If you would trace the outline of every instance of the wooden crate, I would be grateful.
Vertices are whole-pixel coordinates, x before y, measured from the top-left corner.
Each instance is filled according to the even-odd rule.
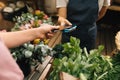
[[[69,74],[64,72],[60,72],[60,80],[80,80],[80,79],[73,76]]]
[[[98,30],[96,43],[96,47],[100,46],[98,45],[103,45],[105,47],[103,53],[105,55],[110,55],[114,52],[115,52],[116,49],[115,38],[116,33],[120,30],[120,27],[116,26],[106,25],[100,25],[102,26],[98,26]]]
[[[48,73],[51,67],[50,60],[51,62],[52,57],[48,56],[47,56],[45,60],[42,64],[38,64],[40,65],[28,76],[25,80],[44,80]]]
[[[49,72],[51,68],[53,60],[53,58],[49,56],[47,56],[44,62],[42,63],[44,64],[39,64],[39,66],[25,79],[27,80],[45,80],[45,79]],[[56,33],[55,34],[49,41],[48,46],[53,47],[57,44],[59,44],[61,41],[61,32],[60,31]]]

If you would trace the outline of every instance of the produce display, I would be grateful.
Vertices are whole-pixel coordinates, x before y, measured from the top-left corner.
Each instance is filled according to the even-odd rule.
[[[28,67],[26,67],[26,64],[30,66],[35,66],[40,63],[42,64],[43,61],[45,61],[45,57],[49,55],[52,56],[53,54],[52,48],[50,48],[47,44],[49,40],[50,39],[45,39],[41,41],[40,39],[36,39],[34,40],[29,42],[15,48],[10,49],[11,52],[16,61],[22,70],[24,74],[25,78],[29,73],[30,71],[26,73],[26,71]],[[17,31],[29,29],[33,28],[40,27],[41,24],[49,24],[53,25],[53,24],[50,17],[47,16],[43,11],[37,10],[33,13],[35,14],[31,13],[24,13],[20,16],[16,16],[14,19],[15,24],[13,28],[12,27],[11,31]],[[21,66],[25,65],[24,68]]]
[[[16,16],[13,20],[16,22],[14,28],[13,26],[12,31],[16,31],[21,30],[33,28],[40,27],[41,24],[49,24],[53,25],[51,18],[52,17],[48,17],[43,11],[37,10],[33,13],[35,14],[29,13],[24,13],[20,16]]]
[[[40,41],[40,39],[34,39],[36,40],[26,43],[25,44],[11,50],[15,59],[21,60],[23,58],[31,59],[32,58],[36,60],[37,60],[42,63],[43,60],[47,52],[47,49],[51,50],[50,47],[49,47],[46,45],[45,45],[47,41],[47,40]],[[53,25],[52,20],[51,22],[51,18],[47,17],[47,15],[43,12],[39,10],[36,10],[34,14],[30,13],[24,13],[20,16],[16,16],[14,19],[15,23],[15,25],[12,29],[12,31],[16,31],[28,29],[39,27],[40,27],[41,24],[49,24]],[[46,51],[46,52],[44,51],[45,49]],[[29,59],[28,61],[30,61]]]
[[[73,37],[71,37],[70,40],[70,42],[56,45],[54,48],[50,48],[47,44],[49,40],[46,40],[46,39],[42,41],[40,39],[36,39],[30,42],[24,44],[15,48],[10,49],[12,55],[18,64],[20,63],[18,62],[26,63],[30,66],[32,65],[36,65],[37,63],[41,63],[41,64],[45,61],[45,57],[49,55],[53,57],[54,58],[52,66],[52,70],[48,76],[46,80],[60,80],[60,72],[64,72],[69,74],[81,80],[120,80],[120,54],[119,52],[115,55],[112,57],[104,55],[102,55],[102,52],[104,48],[102,45],[98,46],[98,49],[94,49],[89,52],[88,53],[86,48],[82,49],[79,47],[80,41],[80,40]],[[21,16],[15,16],[14,18],[15,26],[10,30],[12,31],[16,31],[29,29],[33,28],[40,27],[41,24],[47,24],[54,25],[54,23],[52,20],[52,18],[47,16],[44,12],[36,9],[34,13],[22,13]],[[23,8],[24,7],[24,3],[19,2],[15,4],[17,5],[11,4],[13,3],[9,4],[9,7],[4,8],[4,12],[10,13],[17,10],[15,7],[16,6]],[[29,73],[25,74],[27,73],[23,71],[25,77],[28,76]],[[19,67],[22,69],[24,68]],[[23,5],[18,5],[21,4]],[[24,65],[23,63],[22,65]],[[25,67],[24,69],[26,69]]]
[[[56,51],[56,55],[53,57],[56,57],[53,62],[53,66],[52,67],[53,69],[48,78],[48,80],[60,80],[59,75],[59,73],[63,71],[64,72],[71,74],[71,75],[76,77],[80,79],[81,80],[120,80],[120,55],[119,53],[113,57],[102,55],[102,51],[104,48],[103,46],[99,46],[98,49],[94,49],[92,50],[88,53],[86,48],[82,49],[79,46],[80,41],[77,39],[73,37],[71,37],[70,42],[64,44],[58,45],[53,49]]]

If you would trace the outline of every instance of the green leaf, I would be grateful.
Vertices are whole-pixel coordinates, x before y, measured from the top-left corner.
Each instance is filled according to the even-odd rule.
[[[80,73],[80,80],[87,80],[87,79],[83,73]]]

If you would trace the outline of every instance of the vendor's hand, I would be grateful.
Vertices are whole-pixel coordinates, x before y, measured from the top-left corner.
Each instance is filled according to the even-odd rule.
[[[64,30],[63,29],[71,27],[72,24],[66,19],[62,17],[59,16],[58,21],[60,25],[60,30]]]
[[[38,32],[39,36],[40,39],[51,38],[54,34],[55,33],[51,30],[58,29],[59,29],[59,26],[54,26],[46,24],[42,24],[38,29],[39,34]]]

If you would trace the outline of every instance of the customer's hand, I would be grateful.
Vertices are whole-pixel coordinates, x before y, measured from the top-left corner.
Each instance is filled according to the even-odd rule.
[[[64,30],[63,29],[71,27],[72,24],[66,19],[64,17],[60,17],[59,15],[58,21],[60,25],[60,30]]]
[[[42,24],[38,29],[38,33],[39,31],[38,35],[40,39],[50,38],[54,35],[54,31],[53,33],[52,30],[57,29],[59,30],[59,26],[54,26],[46,24]]]

